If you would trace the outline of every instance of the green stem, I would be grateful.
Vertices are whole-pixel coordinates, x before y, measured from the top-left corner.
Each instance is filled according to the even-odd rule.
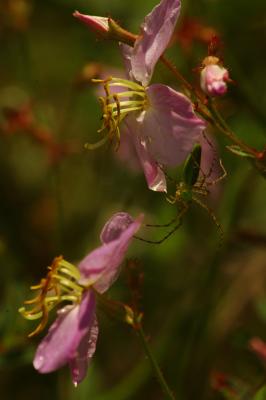
[[[209,102],[209,109],[213,118],[214,122],[216,126],[224,135],[228,137],[229,140],[237,145],[244,151],[250,154],[256,158],[257,158],[258,154],[258,152],[254,149],[243,142],[236,136],[235,135],[227,124],[226,122],[219,112],[213,100],[210,97]]]
[[[63,199],[61,187],[61,180],[60,165],[56,165],[54,171],[54,188],[55,198],[57,210],[57,240],[58,244],[57,244],[60,251],[61,252],[63,252],[64,246],[64,214]]]
[[[234,143],[247,153],[251,155],[252,158],[250,160],[254,168],[266,179],[266,150],[260,152],[241,141],[234,133],[227,124],[217,109],[212,99],[209,99],[209,110],[213,118],[213,122],[218,129],[226,136],[228,137],[230,141]]]
[[[194,88],[193,87],[183,76],[178,70],[175,65],[170,62],[165,56],[166,55],[162,55],[160,58],[160,60],[175,76],[189,92],[194,92]]]
[[[138,322],[135,327],[135,331],[138,336],[139,337],[143,347],[145,353],[150,362],[153,369],[154,373],[157,378],[160,385],[167,398],[171,400],[175,400],[175,398],[165,379],[159,366],[153,355],[153,354],[147,340],[141,324],[142,323]]]

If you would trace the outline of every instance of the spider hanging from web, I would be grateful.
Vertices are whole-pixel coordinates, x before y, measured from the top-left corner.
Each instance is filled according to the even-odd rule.
[[[201,164],[202,146],[199,144],[195,144],[194,148],[185,161],[182,175],[182,179],[178,184],[164,172],[169,181],[175,183],[175,190],[174,194],[166,196],[166,199],[169,203],[178,205],[178,213],[171,221],[166,224],[146,224],[146,227],[155,227],[166,228],[171,226],[176,222],[177,222],[171,230],[160,240],[150,240],[137,236],[133,236],[137,239],[152,244],[161,244],[180,228],[183,222],[183,218],[188,211],[193,201],[206,211],[209,215],[220,232],[221,243],[223,239],[223,230],[212,209],[202,201],[201,197],[208,196],[210,193],[210,188],[215,185],[226,177],[227,173],[220,158],[219,163],[222,172],[220,176],[212,180],[210,180],[214,165],[214,159],[207,175],[201,169]],[[205,136],[205,139],[210,146],[213,147],[209,141]]]

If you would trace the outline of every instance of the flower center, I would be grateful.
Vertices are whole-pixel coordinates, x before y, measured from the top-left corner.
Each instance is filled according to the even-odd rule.
[[[23,317],[29,320],[41,319],[41,321],[34,331],[27,336],[31,337],[34,336],[41,332],[47,324],[49,311],[50,311],[61,302],[69,302],[72,304],[79,303],[83,292],[85,288],[77,282],[80,278],[80,273],[77,267],[64,260],[62,256],[59,256],[54,259],[52,263],[48,268],[48,272],[46,277],[42,279],[38,285],[31,286],[31,290],[36,291],[34,290],[40,291],[35,298],[24,302],[25,306],[21,307],[19,310]],[[28,306],[32,309],[27,309]]]
[[[120,131],[119,126],[121,122],[130,112],[137,111],[142,111],[148,108],[148,99],[145,90],[143,86],[135,82],[123,79],[115,78],[110,77],[104,80],[98,79],[94,79],[91,81],[98,83],[102,83],[106,95],[99,97],[99,100],[103,111],[102,118],[103,122],[102,127],[97,131],[100,132],[106,130],[107,132],[102,139],[94,144],[87,144],[86,147],[90,149],[94,149],[101,146],[103,144],[108,140],[112,141],[116,140],[115,146],[117,150],[120,142]],[[113,92],[113,88],[117,88],[125,88],[125,91]]]

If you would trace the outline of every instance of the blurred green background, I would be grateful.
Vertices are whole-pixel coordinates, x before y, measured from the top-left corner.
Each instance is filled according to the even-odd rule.
[[[27,334],[35,324],[23,320],[17,311],[24,300],[29,298],[29,286],[39,280],[54,257],[62,253],[68,261],[77,262],[98,244],[101,227],[114,212],[126,211],[135,216],[143,211],[149,223],[165,223],[176,214],[175,207],[166,202],[164,196],[148,190],[142,173],[130,170],[108,146],[92,152],[84,149],[84,142],[95,142],[100,124],[100,109],[97,101],[96,88],[88,79],[111,69],[123,67],[117,44],[97,39],[87,28],[71,16],[74,10],[94,15],[111,16],[130,31],[137,32],[145,15],[157,4],[156,0],[135,1],[117,0],[0,0],[0,265],[0,302],[0,387],[1,399],[107,400],[164,399],[136,337],[129,327],[111,318],[99,309],[100,334],[96,353],[86,379],[77,389],[73,388],[67,367],[50,375],[40,375],[32,368],[32,359],[39,337],[29,340]],[[217,377],[222,373],[232,393],[253,388],[265,378],[265,368],[247,346],[251,337],[258,336],[266,340],[266,235],[265,182],[246,160],[238,158],[225,150],[226,141],[218,132],[209,130],[215,139],[228,174],[210,203],[225,230],[225,240],[219,249],[219,234],[209,215],[196,206],[192,207],[179,230],[160,246],[134,241],[128,254],[139,259],[139,268],[144,274],[144,284],[141,292],[145,331],[170,386],[180,400],[223,399],[221,393],[214,389],[223,385]],[[265,54],[266,50],[266,0],[231,0],[182,0],[182,11],[169,53],[170,58],[193,84],[198,85],[198,76],[193,70],[207,54],[207,43],[213,33],[219,35],[223,43],[221,53],[235,83],[220,103],[221,111],[231,126],[244,141],[261,150],[265,144],[266,98]],[[110,293],[113,298],[126,302],[131,301],[125,268]],[[162,65],[158,65],[153,80],[167,83],[178,89],[180,85]],[[153,228],[141,232],[142,236],[156,239],[162,237],[167,231]]]

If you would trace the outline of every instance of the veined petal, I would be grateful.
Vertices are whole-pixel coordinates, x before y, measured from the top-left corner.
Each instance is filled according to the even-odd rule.
[[[128,116],[124,124],[129,132],[137,154],[141,165],[143,169],[149,189],[160,192],[167,192],[167,186],[165,176],[162,170],[159,166],[155,159],[154,160],[147,148],[147,143],[142,137],[139,131],[140,124],[135,118],[135,116]]]
[[[139,140],[136,140],[136,148],[146,179],[149,189],[154,191],[163,192],[167,192],[167,186],[165,177],[164,173],[157,163],[152,157],[147,150],[147,145],[145,141],[142,141],[140,137]]]
[[[75,386],[81,382],[85,378],[89,364],[95,352],[98,335],[99,330],[97,320],[95,314],[91,321],[90,328],[88,332],[81,341],[79,345],[74,358],[69,362],[73,382]]]
[[[128,213],[124,212],[118,212],[111,217],[104,226],[101,232],[100,237],[101,241],[106,244],[114,240],[119,239],[119,238],[124,231],[135,221],[133,219]]]
[[[162,0],[145,18],[144,22],[141,27],[141,35],[139,39],[137,39],[133,49],[131,63],[132,73],[135,79],[145,85],[147,85],[151,78],[155,65],[167,46],[172,35],[180,12],[181,4],[180,0]]]
[[[133,236],[139,228],[141,224],[143,216],[142,215],[131,223],[125,230],[121,230],[121,234],[114,240],[105,243],[87,255],[81,262],[79,266],[82,278],[80,279],[80,283],[86,285],[93,285],[95,289],[101,293],[105,292],[115,280],[119,273],[119,267],[122,262]]]
[[[126,73],[128,79],[134,80],[134,77],[132,73],[132,67],[131,62],[133,50],[133,48],[128,45],[124,44],[125,43],[120,43],[119,46],[122,54],[123,62],[125,67]]]
[[[120,130],[121,134],[120,139],[120,145],[118,150],[116,153],[117,156],[123,164],[126,164],[130,170],[134,173],[141,171],[142,167],[140,163],[138,155],[135,146],[134,137],[127,127],[125,123],[122,123]],[[124,120],[126,121],[128,117]]]
[[[146,141],[148,150],[154,159],[161,164],[171,166],[177,165],[183,162],[188,154],[192,149],[199,136],[206,127],[206,123],[194,113],[191,101],[184,95],[176,91],[165,85],[155,84],[146,89],[150,105],[141,121],[139,121],[140,130],[142,138]]]
[[[59,310],[57,318],[50,328],[47,335],[44,338],[38,347],[33,362],[34,367],[41,373],[46,373],[51,372],[63,366],[75,357],[76,351],[82,339],[90,329],[95,313],[95,296],[93,291],[86,291],[80,304],[73,307],[71,306],[67,306],[60,310]]]

